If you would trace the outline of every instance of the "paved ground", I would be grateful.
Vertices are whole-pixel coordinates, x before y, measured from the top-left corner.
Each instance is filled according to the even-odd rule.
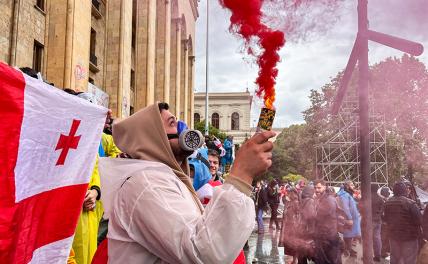
[[[249,247],[245,252],[246,258],[248,264],[257,263],[282,264],[286,264],[292,262],[292,257],[284,255],[284,251],[282,247],[278,247],[279,232],[278,232],[274,231],[267,231],[263,234],[257,234],[257,232],[253,232],[250,238],[248,243]],[[353,264],[362,263],[362,254],[361,245],[358,245],[357,248],[358,254],[358,258],[351,258],[343,257],[343,264]],[[265,219],[265,230],[268,230],[268,219]],[[386,260],[377,263],[386,264],[390,262]]]

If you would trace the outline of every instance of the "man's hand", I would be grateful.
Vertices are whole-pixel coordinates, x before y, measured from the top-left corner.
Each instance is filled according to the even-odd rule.
[[[87,190],[87,193],[86,193],[83,205],[83,209],[86,211],[89,211],[94,210],[96,201],[96,198],[98,194],[97,190],[93,189],[94,190]]]
[[[236,156],[236,158],[231,170],[231,174],[236,177],[250,184],[251,184],[254,178],[259,175],[266,171],[272,164],[272,155],[273,143],[267,140],[277,135],[272,131],[265,131],[254,136],[241,146]]]

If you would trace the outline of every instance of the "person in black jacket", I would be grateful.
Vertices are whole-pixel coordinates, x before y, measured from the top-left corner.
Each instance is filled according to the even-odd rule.
[[[315,254],[314,262],[318,264],[341,264],[340,239],[337,228],[338,206],[336,199],[326,191],[327,187],[324,180],[317,179],[314,182],[316,197],[316,207],[315,240],[316,251]]]
[[[269,229],[273,229],[273,224],[274,222],[276,226],[276,230],[280,230],[280,225],[278,220],[277,217],[278,213],[277,211],[280,203],[280,199],[279,186],[276,180],[272,179],[269,184],[268,189],[268,202],[271,209],[271,216],[269,225]]]
[[[389,236],[391,255],[391,264],[415,264],[419,247],[419,239],[421,235],[422,216],[419,209],[414,201],[408,198],[408,189],[404,182],[396,182],[393,188],[394,196],[385,202],[384,209],[383,220],[385,221]]]
[[[377,193],[378,187],[375,183],[371,185],[372,201],[372,211],[373,233],[373,248],[374,256],[373,260],[377,262],[379,262],[381,257],[382,239],[381,241],[381,230],[382,222],[381,218],[383,211],[384,201]]]
[[[260,234],[264,233],[263,212],[267,209],[268,201],[268,192],[267,187],[263,185],[263,181],[259,187],[256,191],[255,200],[256,213],[258,228],[258,233]]]

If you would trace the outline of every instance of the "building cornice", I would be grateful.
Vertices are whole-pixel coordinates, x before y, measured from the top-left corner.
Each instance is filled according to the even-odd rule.
[[[195,22],[199,16],[198,7],[198,1],[196,0],[189,0],[191,7],[194,18]]]

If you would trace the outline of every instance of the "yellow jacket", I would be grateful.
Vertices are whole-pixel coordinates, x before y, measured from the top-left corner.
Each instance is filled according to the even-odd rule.
[[[102,216],[103,211],[102,206],[99,200],[97,200],[95,209],[91,211],[86,211],[82,209],[82,212],[79,218],[73,242],[72,248],[75,254],[75,259],[77,264],[90,264],[95,253],[97,248],[97,242],[98,230],[99,222]],[[97,156],[96,163],[88,186],[88,190],[95,186],[100,187],[100,178],[98,170],[98,154]]]
[[[117,146],[115,144],[113,140],[113,137],[110,135],[103,133],[102,136],[102,141],[101,139],[103,150],[104,148],[105,155],[108,157],[117,157],[121,152]]]

